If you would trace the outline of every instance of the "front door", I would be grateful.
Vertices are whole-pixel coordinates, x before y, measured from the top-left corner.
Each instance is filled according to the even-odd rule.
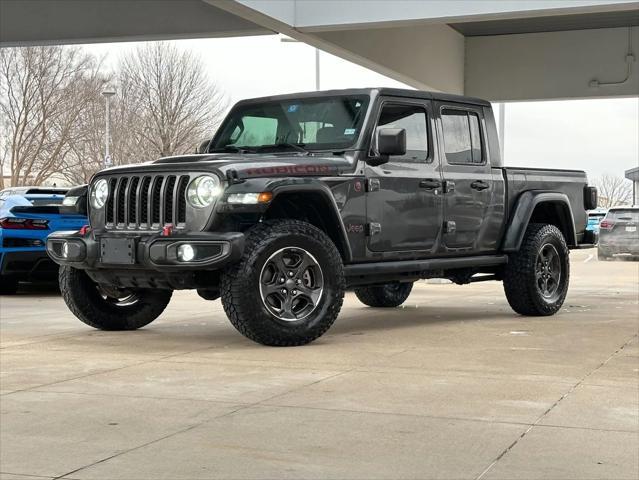
[[[434,124],[431,105],[429,101],[398,99],[388,97],[381,100],[377,112],[378,119],[375,131],[380,128],[402,128],[406,130],[407,150],[405,155],[390,157],[389,162],[376,167],[368,166],[366,171],[367,183],[368,248],[374,252],[413,252],[433,253],[437,249],[442,220],[441,179],[432,139]]]
[[[481,251],[485,234],[483,230],[489,224],[486,220],[493,190],[493,180],[491,168],[487,158],[486,138],[482,110],[478,108],[453,106],[438,104],[439,119],[438,124],[445,188],[443,249],[445,253],[475,253]]]

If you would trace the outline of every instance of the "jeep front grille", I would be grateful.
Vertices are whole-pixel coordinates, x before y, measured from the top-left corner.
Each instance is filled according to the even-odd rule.
[[[186,189],[190,179],[190,175],[141,175],[137,176],[121,176],[109,178],[109,195],[106,204],[105,216],[107,229],[118,229],[151,230],[160,228],[167,224],[172,224],[177,227],[184,226],[186,219]]]

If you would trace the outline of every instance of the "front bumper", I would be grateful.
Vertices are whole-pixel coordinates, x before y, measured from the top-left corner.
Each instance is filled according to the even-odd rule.
[[[622,254],[629,254],[635,256],[639,256],[639,242],[633,239],[631,240],[613,240],[605,239],[599,242],[599,247],[600,251],[609,255]]]
[[[1,256],[0,263],[0,275],[13,277],[20,280],[51,280],[57,278],[57,266],[51,260],[44,249],[39,250],[11,251],[4,251]]]
[[[118,232],[90,233],[83,235],[79,232],[56,232],[47,237],[47,252],[53,261],[61,265],[66,265],[81,269],[96,270],[179,272],[206,270],[217,270],[240,259],[244,249],[244,234],[239,232],[205,232],[177,234],[166,236],[158,234],[141,234],[130,232]],[[177,254],[179,246],[189,244],[194,248],[196,255],[191,261],[181,261]]]

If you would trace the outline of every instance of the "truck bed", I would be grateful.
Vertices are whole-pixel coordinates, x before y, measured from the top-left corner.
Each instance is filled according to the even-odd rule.
[[[505,184],[507,212],[511,212],[515,203],[522,192],[526,190],[551,191],[558,191],[566,194],[569,199],[574,217],[575,227],[578,238],[583,234],[587,223],[587,217],[584,207],[584,189],[587,185],[587,177],[585,171],[575,170],[539,168],[507,167],[501,167]]]

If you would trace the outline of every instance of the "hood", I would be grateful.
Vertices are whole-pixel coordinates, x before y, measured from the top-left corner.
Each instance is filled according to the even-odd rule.
[[[152,162],[114,167],[101,171],[97,175],[110,174],[156,172],[160,171],[169,172],[208,171],[215,170],[225,174],[231,170],[235,170],[240,178],[255,177],[325,176],[338,174],[343,171],[352,169],[352,163],[348,158],[338,155],[328,155],[324,156],[287,154],[258,154],[220,153],[218,154],[196,154],[166,157]]]

